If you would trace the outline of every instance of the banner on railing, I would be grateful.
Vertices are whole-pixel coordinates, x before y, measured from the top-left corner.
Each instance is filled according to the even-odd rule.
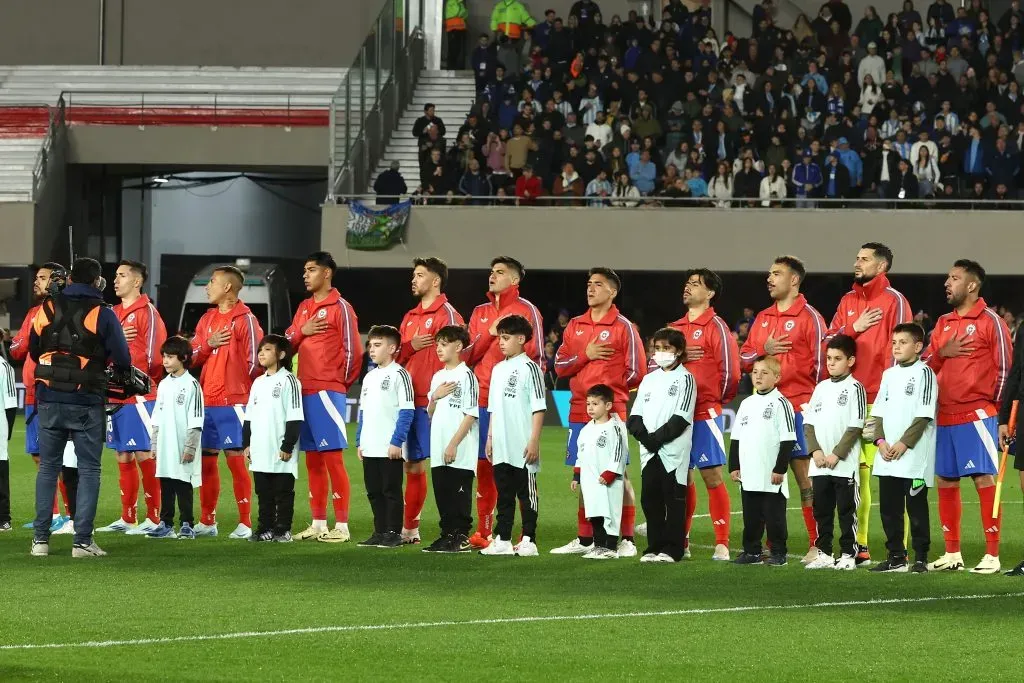
[[[360,250],[381,250],[388,249],[404,239],[412,205],[410,199],[397,204],[378,209],[372,209],[357,201],[349,203],[349,216],[347,225],[346,246],[351,249]]]

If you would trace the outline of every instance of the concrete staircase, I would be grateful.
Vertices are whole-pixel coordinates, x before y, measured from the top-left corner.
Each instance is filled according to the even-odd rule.
[[[33,201],[33,193],[34,173],[44,137],[43,135],[32,137],[24,137],[0,138],[0,201]]]
[[[372,197],[373,193],[372,186],[378,174],[390,167],[391,162],[397,160],[401,165],[400,170],[411,193],[419,184],[419,170],[417,140],[412,137],[412,129],[416,119],[422,116],[424,104],[433,103],[436,109],[435,114],[444,122],[447,132],[445,140],[449,148],[454,144],[458,130],[463,124],[476,99],[474,78],[471,71],[444,71],[424,70],[419,77],[411,102],[403,113],[376,168],[372,171],[367,192]]]

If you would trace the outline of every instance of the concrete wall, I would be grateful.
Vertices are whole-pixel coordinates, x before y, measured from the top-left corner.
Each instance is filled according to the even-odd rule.
[[[0,250],[0,266],[21,265],[28,265],[35,262],[34,247],[35,243],[34,234],[35,227],[34,222],[35,208],[32,202],[0,202],[0,242],[3,246]]]
[[[413,207],[406,244],[383,252],[346,251],[344,238],[348,207],[331,205],[323,208],[322,246],[348,267],[407,268],[413,256],[439,255],[453,268],[479,268],[497,253],[516,253],[531,269],[554,270],[583,269],[600,264],[627,271],[675,271],[699,265],[723,271],[765,271],[777,254],[790,252],[804,259],[809,270],[818,273],[851,273],[854,255],[862,242],[879,240],[891,245],[896,255],[894,270],[902,274],[943,273],[956,258],[978,259],[992,275],[1020,274],[1020,267],[1021,219],[1020,212],[822,210],[606,209],[459,207]]]
[[[172,3],[141,0],[5,0],[0,7],[0,64],[99,64],[102,36],[103,63],[143,65],[287,66],[302,67],[348,66],[352,62],[374,19],[389,0],[303,0],[289,3],[278,0],[176,0]]]

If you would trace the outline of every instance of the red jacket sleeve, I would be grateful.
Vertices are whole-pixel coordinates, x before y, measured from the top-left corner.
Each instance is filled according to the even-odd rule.
[[[341,331],[344,348],[344,373],[346,386],[350,386],[357,381],[361,372],[364,350],[359,333],[357,316],[352,306],[343,299],[340,306],[341,321]]]
[[[147,319],[147,344],[148,374],[152,377],[159,377],[162,373],[162,358],[160,350],[167,338],[166,327],[154,305],[150,304]]]
[[[759,328],[759,324],[762,319],[762,314],[759,313],[750,327],[747,338],[739,352],[741,371],[750,373],[757,358],[765,354],[765,349],[763,343],[754,341],[755,330]]]
[[[409,315],[408,311],[403,317],[399,329],[403,341],[400,346],[397,359],[398,364],[405,365],[415,352],[412,346],[411,341],[406,339],[406,332]]]
[[[534,305],[526,306],[528,315],[524,316],[529,320],[533,329],[533,338],[525,345],[525,351],[530,359],[537,363],[539,367],[544,368],[544,348],[545,336],[542,316],[539,311]]]
[[[827,331],[825,337],[822,341],[823,348],[834,337],[840,334],[845,334],[855,339],[860,335],[853,328],[852,324],[847,327],[845,311],[848,310],[845,302],[846,298],[845,294],[839,304]]]
[[[1009,330],[1004,320],[991,313],[988,318],[992,321],[992,346],[993,358],[997,373],[996,381],[994,389],[994,399],[997,405],[1001,403],[1007,384],[1012,363],[1012,342],[1010,338]]]
[[[193,359],[192,357],[191,367],[199,367],[205,363],[209,358],[212,351],[211,347],[207,344],[208,335],[207,331],[209,326],[208,322],[211,312],[209,311],[203,315],[197,324],[195,332],[192,341]]]
[[[941,347],[939,331],[941,327],[943,319],[941,316],[937,322],[935,327],[930,335],[929,344],[922,355],[922,359],[937,375],[945,362],[945,360],[938,351]]]
[[[628,341],[627,350],[627,365],[626,384],[629,389],[634,389],[638,387],[641,381],[647,372],[646,348],[636,326],[630,323],[629,330],[631,337]]]
[[[825,344],[824,340],[827,336],[827,330],[823,316],[814,309],[809,309],[814,323],[811,327],[814,336],[811,341],[811,346],[814,351],[813,363],[814,363],[812,370],[815,383],[822,381],[827,375],[827,367],[825,361]]]
[[[29,347],[29,341],[32,324],[36,311],[32,310],[24,319],[18,333],[12,341],[10,348],[10,354],[13,360],[23,361],[28,357]]]
[[[297,310],[293,318],[292,324],[285,330],[285,336],[289,341],[293,349],[297,351],[305,337],[301,331],[300,317],[305,309],[305,302],[303,302]]]
[[[471,315],[469,326],[470,345],[463,351],[462,357],[469,367],[475,367],[484,357],[492,342],[493,338],[489,332],[489,324],[480,321],[479,306]]]
[[[737,394],[740,372],[740,363],[738,346],[734,337],[720,318],[716,318],[713,328],[715,337],[713,347],[716,351],[720,378],[721,376],[721,400],[723,404],[730,402]]]
[[[253,314],[249,313],[242,317],[241,323],[234,326],[235,336],[239,346],[239,362],[244,362],[248,376],[253,380],[263,372],[257,358],[259,341],[263,338],[264,333],[258,321]]]
[[[578,373],[589,361],[584,349],[577,353],[571,347],[576,340],[575,330],[577,326],[574,320],[570,320],[563,333],[562,343],[556,352],[555,369],[557,377],[562,378],[571,377]]]

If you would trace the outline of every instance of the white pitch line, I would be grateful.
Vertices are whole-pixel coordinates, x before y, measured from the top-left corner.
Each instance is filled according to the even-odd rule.
[[[1024,597],[1024,591],[1011,593],[931,596],[912,598],[879,598],[855,601],[837,601],[782,605],[759,605],[655,611],[570,615],[532,616],[455,621],[410,622],[404,623],[313,627],[265,631],[233,632],[229,633],[125,640],[91,641],[72,643],[21,644],[0,645],[0,651],[84,648],[104,648],[120,646],[152,645],[312,634],[384,631],[529,623],[588,621],[614,619],[664,617],[738,613],[765,611],[784,611],[825,608],[983,600]]]

